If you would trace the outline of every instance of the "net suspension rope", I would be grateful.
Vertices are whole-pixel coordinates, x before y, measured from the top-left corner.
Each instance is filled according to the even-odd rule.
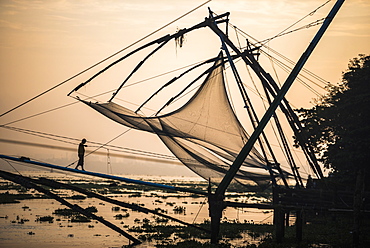
[[[23,105],[52,90],[67,82],[83,73],[104,62],[110,58],[124,51],[130,47],[136,44],[152,35],[188,14],[200,7],[209,2],[208,1],[173,21],[165,25],[159,29],[146,36],[139,40],[124,48],[103,60],[90,67],[83,71],[55,86],[48,90],[29,100],[9,111],[0,115],[0,117],[22,106]],[[12,124],[19,121],[27,119],[56,110],[78,103],[76,102],[68,104],[50,110],[33,115],[5,124],[6,125]],[[293,26],[300,21],[309,16],[314,14],[317,10],[327,4],[330,0],[324,4],[316,9],[306,16],[284,30],[281,33]],[[234,28],[236,32],[239,31],[239,33],[246,35],[251,38],[258,42],[255,44],[261,43],[261,42],[247,34],[246,33],[230,23],[227,24],[230,25]],[[281,57],[288,61],[292,64],[294,64],[294,62],[284,56],[276,51],[269,47],[267,48]],[[327,81],[323,79],[304,68],[302,69],[308,73],[312,76],[319,80],[325,82],[327,85]],[[241,47],[240,44],[239,37],[237,36],[239,44],[239,47]],[[274,38],[280,37],[277,34]],[[313,83],[316,83],[312,80],[309,80]],[[115,90],[110,91],[105,93],[109,93]],[[272,57],[276,61],[280,61],[276,59]],[[279,62],[283,65],[285,63]],[[273,38],[269,38],[270,41]],[[149,80],[148,78],[144,81]],[[159,75],[154,77],[161,76]],[[266,52],[263,53],[267,54]],[[166,74],[168,73],[163,73]]]
[[[72,78],[70,78],[50,89],[42,93],[35,97],[36,98],[31,99],[23,104],[22,104],[11,110],[1,115],[0,116],[0,117],[6,114],[11,111],[15,110],[17,108],[27,103],[44,94],[61,85],[61,84],[66,82],[72,79]],[[123,135],[123,133],[121,134],[105,144],[100,147],[104,147],[103,146],[108,144],[112,141],[116,139],[122,135]],[[79,75],[88,70],[92,68],[92,67],[91,67],[74,76],[73,78]],[[120,52],[127,49],[128,47],[124,49],[123,49],[115,54],[110,56],[109,58],[113,57],[115,55]],[[104,60],[93,66],[93,67],[97,65],[108,59],[108,58]],[[52,110],[49,111],[51,111],[56,110],[60,108],[56,108]],[[72,104],[68,104],[68,106],[69,106],[76,103],[70,103]],[[275,38],[280,36],[275,36],[277,37],[272,37]],[[45,113],[44,111],[43,113],[39,113],[41,114]],[[30,118],[33,116],[29,117]],[[100,148],[96,149],[97,150]],[[209,2],[208,0],[207,2]],[[106,149],[108,149],[107,147]],[[3,125],[2,126],[3,128]]]
[[[98,62],[67,79],[56,85],[39,94],[20,104],[5,112],[0,115],[0,117],[4,116],[9,113],[36,99],[49,92],[61,86],[75,78],[94,68],[99,65],[124,51],[133,46],[144,40],[158,32],[177,21],[188,15],[203,6],[213,0],[207,0],[207,1],[203,3],[189,11],[172,21],[168,23],[147,35],[131,44],[120,50],[109,56]]]

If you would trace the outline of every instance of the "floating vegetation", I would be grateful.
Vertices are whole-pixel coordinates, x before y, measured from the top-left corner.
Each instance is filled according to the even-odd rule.
[[[158,247],[181,247],[182,244],[191,247],[197,247],[191,245],[203,245],[198,247],[207,247],[210,236],[207,232],[177,224],[168,219],[160,217],[154,215],[150,217],[145,218],[134,209],[127,209],[121,206],[109,205],[110,203],[101,202],[101,200],[91,199],[67,189],[59,189],[53,192],[64,198],[76,200],[85,200],[83,204],[91,206],[85,209],[91,213],[98,212],[98,209],[90,204],[96,204],[101,212],[111,211],[113,218],[112,223],[124,229],[137,233],[134,236],[143,241],[153,242],[151,245]],[[177,193],[172,191],[153,189],[149,187],[145,186],[116,183],[102,180],[98,182],[83,179],[66,182],[93,192],[100,192],[107,194],[111,197],[117,197],[119,201],[131,197],[131,204],[139,206],[146,206],[143,202],[158,213],[184,215],[188,214],[187,218],[195,219],[190,216],[196,213],[196,209],[201,207],[200,204],[204,204],[204,196],[195,195],[188,193]],[[53,215],[58,228],[76,227],[78,222],[82,222],[77,226],[82,226],[90,229],[91,235],[100,236],[100,226],[97,221],[82,215],[80,213],[68,208],[60,209],[51,208],[49,212],[43,213],[40,215]],[[245,226],[237,226],[236,231],[232,228],[228,231],[224,232],[224,228],[229,229],[224,222],[221,226],[222,239],[233,244],[233,240],[237,239],[242,240],[251,240],[255,239],[257,244],[260,239],[265,236],[265,233],[252,230],[248,230]],[[188,182],[175,180],[170,183],[165,184],[188,188],[195,188],[205,191],[208,185],[207,183],[199,182]],[[231,198],[235,201],[246,202],[252,198],[257,199],[261,198],[255,193],[244,192],[246,193],[238,193],[228,194],[225,198]],[[25,199],[40,198],[41,194],[37,195],[37,191],[26,191],[33,194],[16,194],[17,197],[26,196]],[[209,230],[210,223],[206,221],[198,225]],[[29,214],[33,214],[37,216],[34,209]],[[24,220],[18,220],[13,223],[20,223]],[[218,246],[221,247],[239,247],[237,246]],[[47,223],[48,219],[40,218]],[[196,240],[194,243],[188,242],[190,240]],[[18,207],[19,211],[24,204]],[[1,193],[0,200],[3,200]],[[26,204],[33,208],[33,205]],[[250,245],[246,241],[245,245]]]
[[[96,207],[95,206],[91,206],[86,208],[85,207],[85,211],[87,211],[91,213],[97,213],[98,211]]]
[[[53,223],[54,217],[50,216],[41,216],[43,217],[39,217],[35,220],[38,222],[46,222]]]
[[[114,206],[112,207],[112,211],[120,211],[120,207]]]
[[[76,222],[91,222],[90,218],[87,217],[82,215],[77,215],[71,218],[71,222],[75,223]]]
[[[126,214],[118,214],[113,217],[117,220],[120,220],[124,218],[127,218],[131,215],[128,213],[124,213]]]
[[[20,201],[18,200],[31,199],[35,197],[31,194],[17,194],[3,193],[1,194],[0,195],[0,204],[15,203],[20,203]]]
[[[71,199],[78,200],[85,200],[86,198],[86,196],[82,195],[74,195],[70,197]]]
[[[53,214],[56,215],[62,216],[69,217],[80,215],[80,213],[69,208],[66,208],[62,209],[58,209],[54,210]],[[92,213],[94,213],[98,212],[97,208],[95,206],[92,206],[85,208],[85,211]]]
[[[82,215],[78,212],[68,208],[63,208],[65,209],[58,209],[54,210],[53,214],[55,215],[62,216],[69,218],[71,218],[70,221],[73,222],[91,222],[90,218],[86,217]],[[90,213],[94,213],[98,212],[97,208],[95,206],[92,206],[85,208],[86,209],[84,210]]]
[[[117,182],[111,181],[109,185],[109,187],[118,187],[119,185]]]
[[[185,214],[186,208],[187,207],[179,206],[175,206],[173,210],[175,214]]]
[[[73,210],[68,208],[63,208],[65,209],[57,209],[52,213],[55,215],[70,217],[75,215],[79,214],[79,213]]]
[[[27,219],[22,219],[24,218],[21,219],[20,220],[18,215],[17,218],[18,222],[16,223],[21,224],[25,224],[23,223],[30,221]]]
[[[155,222],[159,224],[161,223],[166,224],[168,223],[169,219],[165,218],[157,217],[155,217]]]
[[[142,193],[140,192],[136,192],[127,196],[130,197],[141,197],[142,195]]]
[[[140,225],[130,227],[128,231],[140,234],[136,237],[142,241],[147,241],[151,242],[156,241],[156,247],[216,247],[211,245],[209,242],[210,234],[195,228],[179,225],[168,225],[168,219],[157,217],[153,217],[154,221],[146,218],[142,220],[136,218],[135,223]],[[241,223],[234,221],[223,221],[221,224],[221,235],[222,233],[221,241],[217,247],[239,247],[233,244],[236,240],[245,244],[242,247],[257,247],[257,244],[261,242],[265,239],[270,239],[273,231],[273,226],[265,224],[257,225],[259,224]],[[210,222],[207,220],[197,226],[210,230]]]
[[[168,211],[167,210],[159,208],[156,208],[153,210],[159,213],[166,213],[167,215]]]

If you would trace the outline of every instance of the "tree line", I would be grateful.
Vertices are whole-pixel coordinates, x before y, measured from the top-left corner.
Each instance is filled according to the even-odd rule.
[[[349,62],[347,70],[342,75],[342,80],[337,85],[329,84],[327,87],[327,93],[321,97],[315,100],[315,106],[309,109],[300,108],[296,111],[303,126],[303,131],[308,139],[308,144],[312,146],[319,160],[325,168],[330,170],[328,179],[342,189],[355,190],[359,174],[365,178],[369,177],[370,157],[370,55],[360,54]],[[362,180],[362,186],[369,190],[370,188],[370,180]],[[297,139],[294,143],[299,146]]]

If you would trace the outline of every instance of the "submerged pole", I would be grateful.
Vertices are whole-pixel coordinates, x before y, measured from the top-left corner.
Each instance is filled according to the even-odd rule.
[[[209,216],[211,219],[211,244],[217,244],[219,239],[220,225],[221,224],[222,212],[225,207],[224,199],[224,195],[220,195],[212,193],[211,190],[211,183],[209,180],[208,195],[209,212]],[[222,36],[219,36],[221,41],[221,44],[227,55],[230,64],[234,73],[234,75],[237,79],[239,78],[234,64],[229,53],[225,43],[222,38]],[[213,16],[212,12],[210,8],[208,8],[209,10],[209,16],[212,24],[216,26],[217,26],[217,24]],[[228,18],[229,13],[228,12],[225,16]]]
[[[72,204],[56,194],[47,189],[33,183],[29,179],[29,178],[0,171],[0,176],[7,180],[14,182],[23,186],[27,188],[33,188],[38,191],[56,200],[62,204],[70,208],[75,211],[80,213],[87,217],[91,218],[98,221],[108,227],[122,235],[128,239],[133,242],[133,245],[141,244],[141,241],[140,241],[128,233],[117,226],[106,220],[103,217],[97,216],[91,212],[90,212],[76,204]]]
[[[209,216],[211,219],[211,244],[217,244],[219,239],[219,234],[222,215],[222,212],[226,206],[224,202],[223,196],[215,195],[217,194],[210,193],[208,197],[209,209]]]

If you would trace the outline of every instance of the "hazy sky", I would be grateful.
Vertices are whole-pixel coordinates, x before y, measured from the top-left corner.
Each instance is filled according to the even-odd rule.
[[[205,2],[192,0],[157,0],[153,1],[143,0],[134,1],[96,0],[92,1],[68,0],[0,0],[0,114],[54,86],[129,45]],[[81,104],[77,104],[21,121],[17,120],[75,102],[75,100],[66,96],[69,91],[97,71],[100,66],[58,88],[28,104],[0,118],[1,126],[15,121],[11,126],[79,139],[85,137],[88,141],[107,142],[123,132],[127,129],[101,116]],[[255,38],[261,40],[274,36],[327,1],[283,0],[214,0],[149,38],[145,41],[200,23],[208,14],[208,6],[217,14],[230,12],[231,23]],[[353,0],[345,2],[322,40],[308,61],[306,68],[328,81],[334,83],[338,82],[350,59],[361,53],[370,54],[370,1]],[[210,31],[198,35],[187,34],[184,48],[178,48],[173,44],[165,52],[163,62],[153,62],[146,74],[141,74],[143,79],[157,73],[157,69],[165,69],[178,64],[171,59],[181,59],[188,64],[199,61],[208,55],[215,56],[220,45],[219,40],[210,38]],[[23,155],[63,165],[73,162],[76,157],[74,152],[12,144],[0,142],[0,154],[15,155]],[[315,26],[271,41],[268,45],[296,62],[317,30]],[[163,153],[168,153],[154,136],[146,136],[134,131],[129,131],[112,143],[118,146]],[[114,170],[122,164],[127,173],[157,173],[163,168],[170,174],[179,174],[186,173],[187,169],[178,165],[160,167],[150,163],[147,167],[136,161],[119,158],[113,160]],[[76,145],[46,139],[1,128],[0,138],[60,146],[74,149]],[[116,79],[116,75],[124,74],[130,71],[130,67],[123,66],[103,81],[82,89],[82,93],[92,90],[93,94],[109,90],[118,86],[123,77]],[[316,96],[295,85],[289,96],[295,107],[310,107],[310,101]],[[335,1],[331,1],[295,27],[300,27],[326,16]],[[152,90],[151,85],[144,89],[131,91],[121,98],[130,102],[146,97],[145,92]],[[106,156],[97,156],[92,159],[96,170],[106,170]],[[4,162],[0,166],[7,167]]]

